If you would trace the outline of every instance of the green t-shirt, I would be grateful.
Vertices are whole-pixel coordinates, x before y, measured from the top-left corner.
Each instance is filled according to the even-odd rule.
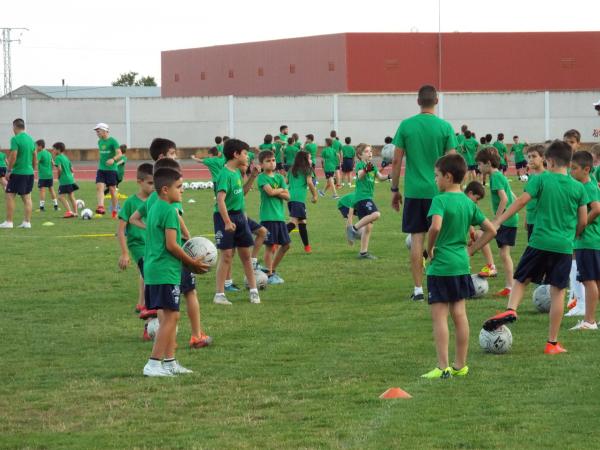
[[[495,216],[500,202],[500,197],[498,194],[498,190],[504,190],[508,200],[505,209],[506,211],[514,201],[513,194],[507,179],[498,169],[490,175],[490,185],[492,208],[492,212]],[[501,224],[507,227],[518,227],[518,214],[516,214]]]
[[[125,168],[125,164],[126,164],[128,160],[126,156],[122,155],[119,161],[118,160],[117,171],[117,176],[119,180],[123,180],[124,178]]]
[[[10,145],[10,150],[17,152],[16,160],[12,169],[12,173],[16,175],[34,175],[33,162],[33,155],[35,151],[35,144],[32,138],[26,132],[21,132],[11,138]]]
[[[323,158],[324,164],[324,172],[334,172],[339,165],[338,157],[336,151],[331,147],[325,147],[321,153],[321,158]]]
[[[6,159],[6,155],[4,152],[0,151],[0,168],[6,168],[7,166]]]
[[[70,161],[64,153],[59,153],[55,158],[54,165],[60,169],[60,173],[58,181],[60,186],[74,184],[74,178],[72,170],[72,166]]]
[[[273,143],[275,158],[277,164],[282,163],[282,147],[285,148],[284,144],[280,142]]]
[[[216,182],[216,193],[223,191],[226,193],[225,204],[228,211],[239,211],[243,212],[245,208],[245,200],[242,177],[240,171],[238,170],[233,171],[226,166],[224,166],[220,173]],[[218,212],[218,205],[215,203],[215,212]]]
[[[339,140],[335,139],[332,138],[332,147],[336,152],[340,152],[342,148],[342,144]]]
[[[406,157],[405,179],[404,186],[406,198],[425,199],[431,199],[439,192],[435,183],[434,165],[436,161],[448,151],[457,147],[456,139],[452,125],[432,114],[421,113],[402,121],[395,135],[393,142],[395,146],[404,150]]]
[[[594,166],[594,174],[593,178],[600,184],[600,166],[596,166],[595,168]]]
[[[259,152],[265,150],[269,150],[275,152],[275,144],[268,144],[262,143],[264,144],[259,145]]]
[[[248,164],[250,165],[254,160],[256,156],[253,151],[249,151],[247,152]]]
[[[342,207],[353,208],[355,203],[354,198],[354,192],[352,192],[341,197],[338,201],[337,205],[338,209]]]
[[[180,224],[177,212],[173,205],[159,198],[149,210],[146,222],[146,241],[144,259],[144,283],[147,285],[155,285],[166,284],[179,285],[181,280],[181,274],[182,266],[181,261],[167,250],[165,232],[168,229],[175,229],[177,234],[177,241],[180,242],[181,238]]]
[[[463,146],[465,150],[464,156],[468,166],[472,166],[476,165],[475,157],[479,146],[479,144],[476,139],[472,138],[464,140]]]
[[[574,244],[574,249],[583,249],[600,250],[600,217],[598,217],[592,222],[587,224],[580,237],[575,239]],[[583,185],[587,195],[588,205],[588,211],[589,213],[591,203],[600,201],[600,190],[595,179],[589,179],[591,180]]]
[[[136,264],[144,256],[145,248],[145,231],[138,227],[129,223],[129,219],[131,216],[145,201],[139,198],[137,194],[128,198],[123,205],[118,214],[119,219],[123,220],[126,224],[125,230],[127,242],[127,246]]]
[[[101,139],[98,141],[99,153],[99,170],[117,171],[116,162],[111,166],[106,165],[106,161],[110,159],[115,157],[116,153],[119,148],[119,143],[113,137],[109,137],[106,139]]]
[[[209,157],[202,159],[202,163],[209,169],[213,183],[217,181],[219,175],[224,166],[224,159],[218,156]]]
[[[354,205],[360,201],[365,200],[373,200],[375,181],[376,175],[378,171],[377,167],[374,164],[373,170],[365,174],[365,175],[361,180],[358,176],[358,172],[366,167],[367,163],[363,161],[359,161],[356,165],[355,172],[357,176],[356,181],[356,185],[354,195]]]
[[[310,152],[312,164],[316,164],[317,152],[318,147],[317,144],[313,143],[308,143],[305,145],[305,149],[309,154]]]
[[[52,154],[47,149],[43,149],[37,153],[38,169],[38,178],[42,180],[49,180],[53,179],[53,167]]]
[[[354,147],[350,145],[344,145],[341,150],[343,158],[354,158],[356,152]]]
[[[290,197],[290,201],[305,203],[308,184],[307,183],[307,177],[311,175],[309,173],[308,175],[300,173],[295,177],[291,170],[287,173],[288,177],[288,180]]]
[[[572,254],[574,241],[578,219],[578,208],[588,203],[587,196],[583,184],[566,175],[547,171],[529,180],[524,190],[533,198],[537,199],[537,213],[535,219],[535,226],[529,242],[529,246],[536,249],[565,254]]]
[[[263,188],[265,185],[269,185],[273,189],[283,188],[287,190],[287,185],[283,176],[278,173],[274,173],[272,177],[265,173],[261,173],[257,179],[257,183],[260,193],[260,202],[259,213],[260,221],[285,221],[284,206],[284,200],[278,197],[268,195]]]
[[[220,145],[216,145],[216,147],[218,151],[218,152],[221,156],[223,153],[224,145],[222,144],[218,144]]]
[[[427,275],[442,276],[454,276],[470,274],[470,263],[467,248],[467,238],[470,226],[479,226],[486,218],[475,204],[463,192],[453,192],[451,193],[442,193],[433,198],[428,217],[437,215],[442,217],[442,226],[435,244],[434,257],[427,269]]]
[[[526,221],[528,225],[535,225],[535,219],[537,210],[537,206],[538,198],[533,198],[526,204]],[[541,174],[531,173],[530,172],[526,186],[530,183],[532,179],[540,175]]]
[[[287,145],[285,149],[285,163],[290,166],[294,164],[295,157],[299,150],[295,145]]]
[[[520,143],[516,144],[513,144],[510,151],[514,153],[514,159],[515,163],[521,163],[526,161],[525,156],[523,151],[524,149],[527,145],[527,143]]]
[[[140,215],[141,219],[146,219],[148,212],[155,202],[159,199],[157,191],[153,191],[149,196],[146,201],[140,204],[137,209]],[[178,202],[173,202],[175,203],[170,204],[175,208],[179,215],[183,216],[183,208],[182,204]]]
[[[502,166],[507,164],[506,158],[506,154],[508,153],[507,147],[501,141],[497,141],[493,143],[493,145],[498,151],[499,156],[500,156]]]

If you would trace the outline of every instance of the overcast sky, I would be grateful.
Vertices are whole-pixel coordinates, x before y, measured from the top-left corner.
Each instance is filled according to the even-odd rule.
[[[165,50],[345,32],[438,32],[438,0],[403,1],[377,0],[354,2],[304,0],[300,2],[265,0],[248,1],[120,0],[103,0],[99,2],[64,0],[22,0],[4,5],[0,27],[27,27],[29,31],[13,32],[12,39],[21,37],[21,43],[12,44],[13,89],[23,85],[60,85],[63,78],[68,85],[109,85],[120,73],[131,71],[154,76],[160,85],[160,51]],[[572,31],[597,31],[600,15],[600,0],[545,0],[441,0],[441,31],[446,32]]]

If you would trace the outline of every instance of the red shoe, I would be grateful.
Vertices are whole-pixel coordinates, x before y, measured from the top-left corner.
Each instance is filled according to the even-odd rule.
[[[312,250],[310,245],[306,245],[304,248],[305,253],[309,254],[312,253]]]
[[[486,331],[492,331],[496,329],[505,324],[511,323],[517,320],[518,317],[516,311],[511,310],[507,310],[507,311],[497,314],[488,319],[484,322],[483,327]]]
[[[568,351],[562,347],[560,343],[552,344],[549,342],[547,342],[544,350],[544,354],[556,354],[565,353]]]
[[[111,215],[112,217],[112,219],[116,219],[117,217],[117,211],[112,211]]]
[[[149,318],[152,318],[157,317],[157,310],[155,309],[150,310],[144,308],[141,312],[140,310],[139,318],[143,320],[145,320]]]
[[[567,309],[570,310],[574,308],[577,304],[577,298],[575,297],[569,301],[567,305]]]
[[[77,217],[77,215],[70,211],[67,211],[63,216],[63,218],[73,218]]]
[[[495,296],[504,297],[509,297],[511,292],[511,289],[506,287],[501,290],[497,292],[494,294]]]
[[[497,270],[495,266],[488,264],[486,264],[481,270],[478,274],[479,276],[484,278],[491,277],[496,277],[497,275]]]
[[[104,215],[105,213],[105,208],[102,206],[98,206],[95,211],[98,214]]]
[[[143,335],[142,337],[143,341],[152,341],[152,339],[148,333],[147,328],[147,324],[145,324],[144,327]]]
[[[136,304],[135,308],[135,312],[138,313],[140,313],[144,308],[145,310],[145,305],[141,304]]]
[[[194,348],[196,349],[208,346],[212,344],[213,338],[210,336],[206,335],[202,332],[200,336],[201,337],[191,336],[189,343],[190,348]]]

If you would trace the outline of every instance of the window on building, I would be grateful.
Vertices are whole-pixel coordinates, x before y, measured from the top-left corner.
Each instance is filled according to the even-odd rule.
[[[264,76],[264,69],[261,67],[259,67],[258,70],[258,76],[260,77]]]
[[[328,71],[333,72],[331,71],[335,71],[335,66],[334,62],[331,62],[331,60],[328,64]]]
[[[178,73],[175,73],[174,76],[174,82],[179,82],[180,78]]]
[[[228,73],[228,77],[230,78],[234,78],[234,72],[231,68]]]
[[[296,68],[295,64],[290,64],[289,67],[289,73],[291,74],[295,74]]]
[[[205,80],[206,78],[206,74],[205,72],[201,72],[200,74],[200,78],[201,80]]]

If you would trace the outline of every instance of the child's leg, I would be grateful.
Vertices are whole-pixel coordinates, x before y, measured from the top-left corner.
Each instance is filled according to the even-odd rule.
[[[529,283],[528,279],[526,283],[522,283],[518,280],[514,280],[511,291],[507,308],[516,311],[519,306],[522,299],[524,295],[526,287]]]
[[[162,316],[159,322],[160,325],[152,351],[151,358],[159,360],[164,359],[171,359],[175,355],[176,329],[179,316],[179,312],[172,310],[163,310]]]
[[[254,234],[255,237],[254,242],[254,246],[252,252],[251,259],[256,260],[263,245],[267,235],[267,229],[262,226],[256,230]]]
[[[288,232],[289,233],[297,227],[299,222],[297,218],[295,217],[291,217],[290,215],[290,220],[287,224],[287,228]]]
[[[251,251],[252,247],[239,247],[238,250],[239,257],[242,263],[247,280],[249,289],[256,290],[256,282],[254,274],[254,270],[252,265],[251,256]]]
[[[324,189],[324,193],[328,193],[326,192],[331,188],[333,183],[333,179],[330,177],[328,178],[326,178],[326,184]]]
[[[368,247],[373,225],[374,224],[370,223],[365,226],[365,227],[362,233],[361,238],[361,242],[360,253],[364,253],[368,252]],[[379,213],[375,213],[373,214],[377,214]]]
[[[273,245],[266,245],[265,248],[264,259],[265,265],[268,270],[269,276],[273,271],[273,267],[272,269],[274,255],[275,251],[275,246]]]
[[[290,246],[289,244],[285,244],[280,246],[275,254],[271,272],[275,272],[277,267],[283,258],[286,252],[289,250]]]
[[[45,205],[46,189],[45,187],[41,187],[39,190],[39,194],[40,202],[39,201],[40,207],[44,207]]]
[[[357,230],[379,219],[380,217],[380,213],[379,211],[375,211],[359,220],[354,226]]]
[[[411,248],[410,252],[411,260],[411,269],[412,275],[416,288],[421,288],[423,281],[423,254],[425,238],[425,233],[411,233]]]
[[[61,203],[67,212],[70,211],[71,211],[71,209],[67,200],[67,194],[60,194],[59,198]]]
[[[51,186],[49,189],[50,194],[52,199],[55,204],[57,203],[57,195],[53,187]]]
[[[591,280],[583,282],[585,289],[586,300],[585,303],[585,321],[592,324],[596,322],[595,318],[598,301],[600,285],[600,281]]]
[[[565,289],[559,289],[554,286],[551,286],[551,297],[552,301],[549,316],[549,336],[548,341],[553,342],[557,342],[558,338],[558,335],[563,315],[564,301]]]
[[[433,331],[437,357],[438,363],[438,368],[442,369],[442,370],[449,366],[448,355],[448,349],[449,333],[447,320],[449,308],[448,303],[435,303],[431,305],[431,314],[433,326]]]
[[[514,270],[513,263],[510,253],[511,247],[507,245],[505,245],[500,248],[500,254],[502,261],[504,270],[505,278],[505,287],[512,288],[514,282],[513,277]]]
[[[468,350],[469,336],[469,325],[466,310],[466,305],[464,300],[461,301],[450,303],[449,308],[456,330],[456,343],[454,367],[456,369],[462,369],[466,364]]]
[[[226,278],[230,273],[232,263],[233,249],[225,249],[220,251],[220,256],[218,261],[218,265],[216,277],[216,294],[224,294],[224,287]]]
[[[307,228],[306,220],[303,220],[299,222],[298,226],[299,232],[302,242],[305,247],[309,245],[309,242]]]
[[[106,187],[104,183],[96,183],[96,190],[97,206],[103,208],[104,206],[104,191]]]
[[[24,221],[27,222],[31,222],[32,212],[32,199],[31,194],[25,194],[27,195],[22,195],[21,198],[23,202],[24,208]]]
[[[71,202],[72,207],[72,211],[76,214],[78,213],[77,208],[77,204],[74,192],[72,192],[69,194],[69,198]]]
[[[145,307],[145,303],[144,290],[145,289],[143,277],[140,274],[139,281],[139,286],[138,299],[137,304],[141,307]]]
[[[118,199],[116,186],[111,186],[108,188],[111,196],[112,211],[115,212],[117,209]]]
[[[197,296],[197,292],[195,288],[194,290],[189,291],[184,294],[186,302],[187,312],[188,317],[190,322],[192,336],[200,337],[201,333],[200,308]]]
[[[491,248],[489,244],[487,244],[483,246],[481,250],[487,265],[494,266],[493,254],[492,253]]]

